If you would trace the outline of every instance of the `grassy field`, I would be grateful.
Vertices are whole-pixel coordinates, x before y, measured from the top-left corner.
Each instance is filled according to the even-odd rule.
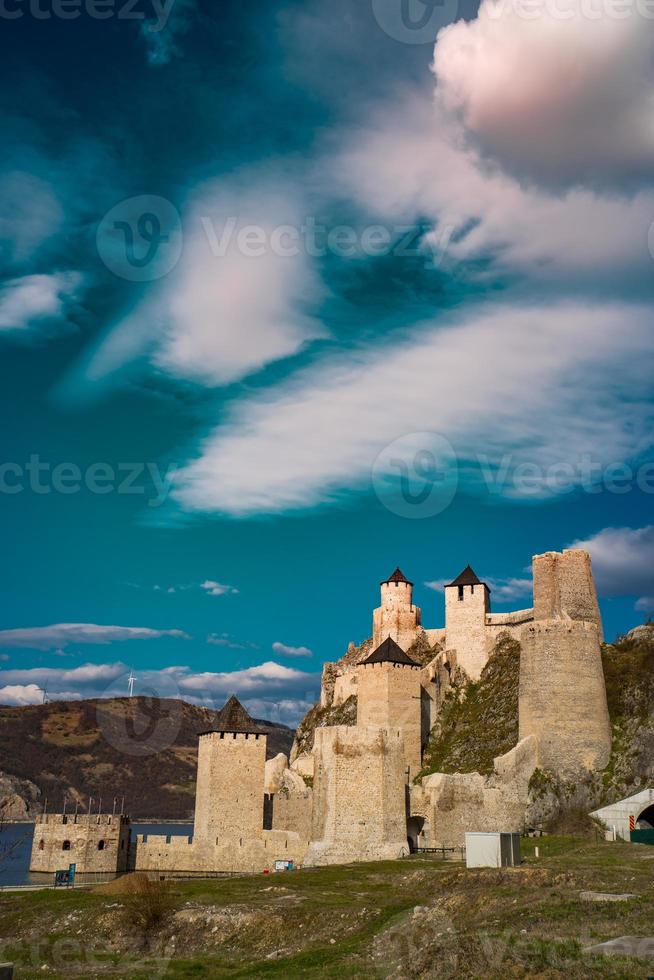
[[[142,980],[208,977],[245,978],[306,978],[537,977],[541,979],[564,977],[646,978],[654,974],[654,961],[588,956],[582,948],[620,935],[654,936],[654,848],[623,844],[595,844],[576,838],[548,837],[537,840],[542,855],[535,859],[533,841],[523,841],[524,864],[519,869],[466,871],[464,866],[416,855],[403,861],[299,871],[289,873],[172,884],[158,911],[160,918],[147,927],[135,912],[134,898],[124,894],[125,881],[91,890],[6,893],[0,896],[0,959],[17,963],[17,979],[43,977],[125,978]],[[618,904],[582,900],[581,891],[634,892],[638,897]]]

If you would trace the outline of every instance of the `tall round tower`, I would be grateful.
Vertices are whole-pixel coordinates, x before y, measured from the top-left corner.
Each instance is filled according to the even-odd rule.
[[[389,578],[381,582],[381,606],[373,611],[373,646],[375,650],[388,637],[395,641],[405,652],[415,640],[417,631],[421,623],[421,609],[413,605],[412,597],[413,583],[406,578],[400,569],[396,568]]]

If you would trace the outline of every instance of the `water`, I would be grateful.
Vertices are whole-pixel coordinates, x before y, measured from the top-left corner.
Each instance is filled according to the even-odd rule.
[[[15,885],[40,884],[52,885],[53,874],[29,873],[29,865],[34,827],[33,823],[6,823],[0,829],[0,886]],[[188,836],[192,833],[192,823],[185,824],[175,823],[132,823],[132,839],[138,834],[158,834]],[[62,860],[62,868],[67,867],[67,861]]]

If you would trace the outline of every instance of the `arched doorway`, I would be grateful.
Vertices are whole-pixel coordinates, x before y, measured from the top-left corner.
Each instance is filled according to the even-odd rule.
[[[410,817],[407,822],[407,836],[410,852],[413,853],[418,849],[419,843],[419,836],[423,828],[426,819],[422,817]]]
[[[639,830],[654,830],[654,803],[645,808],[639,815],[636,820],[636,828]]]

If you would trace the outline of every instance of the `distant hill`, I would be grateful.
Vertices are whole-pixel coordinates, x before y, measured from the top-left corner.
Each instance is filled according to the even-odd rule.
[[[95,800],[94,809],[102,796],[103,810],[111,810],[114,797],[125,797],[125,809],[132,817],[181,819],[193,816],[198,733],[213,727],[217,712],[179,700],[162,700],[144,697],[51,702],[44,705],[21,707],[0,706],[0,772],[36,784],[42,793],[38,806],[33,799],[25,799],[26,813],[34,813],[48,797],[48,810],[61,810],[65,794],[69,801],[78,800],[85,809],[91,795]],[[289,753],[295,732],[285,726],[261,720],[268,733],[268,758],[280,752]]]

